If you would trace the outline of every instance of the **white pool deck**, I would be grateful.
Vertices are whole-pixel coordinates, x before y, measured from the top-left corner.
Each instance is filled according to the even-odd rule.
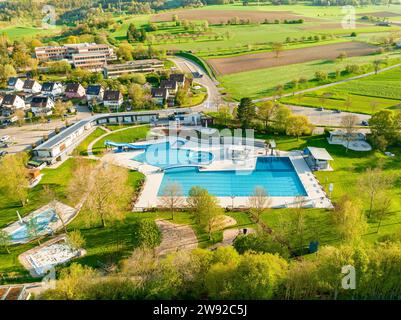
[[[116,153],[109,153],[104,156],[103,161],[110,162],[115,164],[142,172],[146,177],[145,183],[136,203],[133,210],[138,211],[161,206],[160,197],[157,196],[164,174],[160,168],[132,160],[137,155],[144,152],[142,149],[137,151]],[[302,206],[312,208],[332,208],[332,204],[319,182],[303,158],[301,151],[293,151],[289,152],[279,151],[275,151],[276,156],[286,157],[290,158],[299,177],[308,195],[302,198]],[[262,148],[247,146],[243,146],[250,151],[246,159],[234,161],[230,159],[220,160],[216,158],[211,164],[199,166],[199,171],[205,171],[227,170],[246,171],[252,170],[255,168],[257,157],[266,156],[266,150]],[[246,208],[249,207],[249,197],[217,197],[222,207]],[[271,197],[271,208],[278,208],[295,207],[299,206],[300,197]],[[210,147],[209,145],[200,145],[195,142],[188,141],[182,148],[195,150],[212,152],[215,156],[221,153],[222,146],[219,145]],[[159,143],[167,140],[162,139],[153,142]]]

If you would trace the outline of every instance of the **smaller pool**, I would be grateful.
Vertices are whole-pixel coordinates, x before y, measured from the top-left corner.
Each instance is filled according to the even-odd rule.
[[[36,233],[41,235],[44,234],[49,233],[52,231],[49,226],[52,222],[58,221],[57,215],[53,209],[48,209],[30,218],[27,222],[34,220],[36,225]],[[21,242],[29,240],[30,237],[28,227],[26,223],[11,233],[10,234],[12,241],[17,242]]]
[[[196,151],[185,149],[179,148],[183,145],[183,141],[177,141],[173,149],[169,142],[161,143],[150,145],[145,148],[145,152],[135,156],[132,160],[138,161],[144,163],[162,168],[174,166],[196,165],[205,164],[210,164],[213,159],[213,154],[209,152],[200,151]]]

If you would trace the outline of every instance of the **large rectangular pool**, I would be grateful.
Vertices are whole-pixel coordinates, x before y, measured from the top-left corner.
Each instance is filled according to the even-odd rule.
[[[239,197],[247,197],[251,195],[256,186],[261,186],[266,190],[269,196],[276,197],[284,197],[307,196],[306,192],[291,161],[288,157],[259,157],[257,160],[255,170],[243,172],[239,171],[199,171],[198,168],[178,168],[166,170],[158,192],[159,197],[163,194],[164,187],[171,182],[179,183],[185,196],[188,196],[189,190],[194,186],[198,186],[206,189],[212,194],[218,197],[228,197],[232,196]]]

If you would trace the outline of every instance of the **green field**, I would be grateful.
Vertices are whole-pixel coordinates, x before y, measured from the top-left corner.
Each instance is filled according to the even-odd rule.
[[[296,5],[270,6],[272,5],[246,6],[239,4],[223,5],[206,6],[195,10],[212,11],[234,10],[239,12],[250,11],[265,11],[272,12],[289,11],[301,16],[310,18],[321,19],[323,24],[317,21],[307,21],[302,24],[260,24],[256,23],[240,25],[210,25],[210,29],[206,32],[197,33],[196,31],[186,30],[181,26],[176,26],[171,22],[157,22],[158,31],[147,32],[156,38],[151,44],[157,47],[173,50],[184,50],[191,51],[200,56],[212,56],[229,55],[235,52],[244,52],[267,49],[268,43],[280,41],[284,42],[289,37],[293,39],[318,35],[335,36],[334,42],[350,40],[347,38],[353,30],[357,33],[357,40],[369,42],[374,42],[374,38],[378,36],[387,36],[392,32],[401,31],[401,27],[395,25],[388,27],[376,26],[372,24],[359,26],[354,30],[342,29],[341,22],[344,16],[341,7],[327,7]],[[127,40],[126,34],[130,23],[134,23],[138,29],[149,25],[152,15],[128,16],[124,15],[113,18],[118,24],[118,28],[114,27],[108,30],[109,35],[119,42]],[[368,6],[361,8],[357,8],[357,13],[383,11],[401,12],[401,6],[393,5],[389,7],[383,6]],[[204,22],[204,17],[200,16],[196,23]],[[324,27],[323,23],[329,23],[330,25]],[[366,23],[357,19],[357,23]],[[229,39],[225,36],[230,33]]]
[[[10,27],[1,28],[0,33],[5,33],[11,41],[17,40],[30,39],[34,38],[38,36],[45,36],[52,35],[57,33],[62,29],[58,26],[50,29],[45,29],[34,27],[27,26],[23,25],[14,25]]]
[[[383,109],[396,110],[401,109],[401,91],[397,89],[401,82],[401,73],[399,67],[379,74],[337,85],[327,89],[314,91],[303,96],[287,97],[281,99],[282,103],[312,107],[322,107],[330,109],[337,109],[356,112],[371,114]],[[331,95],[322,101],[322,95]],[[347,106],[347,100],[352,102]]]
[[[352,64],[362,65],[367,64],[372,69],[371,65],[374,60],[381,59],[385,59],[388,57],[398,63],[401,57],[401,51],[391,53],[347,58],[342,61],[322,60],[312,61],[305,63],[269,68],[246,72],[232,74],[218,77],[220,84],[230,95],[233,99],[238,100],[243,97],[260,98],[273,95],[276,85],[283,85],[301,77],[308,79],[313,79],[316,71],[325,71],[329,73],[335,73],[335,71],[344,69],[347,65]],[[317,86],[317,83],[311,83],[301,88]]]

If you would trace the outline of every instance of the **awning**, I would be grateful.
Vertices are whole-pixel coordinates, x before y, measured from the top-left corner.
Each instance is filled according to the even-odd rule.
[[[329,154],[325,148],[309,147],[307,147],[307,148],[312,156],[317,160],[324,160],[326,161],[333,160],[333,159],[330,154]]]

